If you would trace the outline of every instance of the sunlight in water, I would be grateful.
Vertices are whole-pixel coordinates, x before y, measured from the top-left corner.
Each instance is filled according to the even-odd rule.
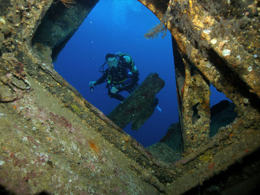
[[[120,25],[125,23],[128,15],[134,12],[140,12],[142,11],[141,7],[142,5],[141,3],[137,4],[136,1],[137,0],[112,0],[112,4],[111,7],[112,11],[112,15],[114,23]]]

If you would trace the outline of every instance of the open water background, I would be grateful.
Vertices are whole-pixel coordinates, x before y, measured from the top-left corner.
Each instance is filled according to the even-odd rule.
[[[112,99],[107,95],[107,90],[104,84],[96,86],[93,93],[90,92],[88,85],[89,81],[98,79],[101,75],[99,68],[104,62],[104,58],[107,53],[113,53],[119,51],[126,53],[132,56],[139,71],[140,75],[140,83],[145,79],[148,74],[156,72],[165,82],[165,87],[161,90],[157,96],[159,99],[159,105],[162,111],[156,109],[154,113],[138,131],[133,131],[128,127],[124,130],[132,136],[144,146],[148,146],[157,142],[165,135],[170,124],[178,122],[178,110],[174,70],[174,63],[171,40],[171,36],[169,31],[163,39],[161,34],[155,39],[146,39],[143,35],[159,23],[159,20],[146,8],[136,0],[100,0],[99,2],[88,16],[81,26],[61,52],[54,64],[56,70],[91,103],[106,114],[110,113],[118,104],[118,100]],[[226,99],[224,95],[217,92],[215,88],[211,87],[212,92],[211,99],[211,105],[218,103],[221,99]]]

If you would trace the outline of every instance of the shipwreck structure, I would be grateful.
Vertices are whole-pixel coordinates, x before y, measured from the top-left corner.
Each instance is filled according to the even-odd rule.
[[[260,36],[259,5],[258,0],[222,0],[218,1],[208,0],[138,0],[155,14],[171,33],[175,63],[180,120],[179,125],[183,139],[184,149],[180,160],[171,163],[165,162],[155,157],[124,132],[101,112],[81,97],[81,95],[53,70],[52,61],[98,1],[70,0],[0,0],[0,192],[20,194],[34,194],[42,192],[55,194],[181,194],[205,183],[201,190],[228,192],[232,190],[230,186],[240,187],[247,185],[243,190],[252,191],[259,181],[260,115],[260,85],[259,40]],[[210,94],[209,87],[211,83],[234,103],[236,116],[233,122],[220,128],[214,136],[210,136],[211,116],[209,101]],[[230,171],[233,166],[238,166],[238,173]],[[214,180],[215,188],[210,187],[210,177]],[[230,184],[232,175],[236,175]],[[213,179],[221,176],[220,180]]]
[[[120,127],[125,128],[131,122],[131,130],[138,130],[151,115],[153,114],[154,110],[158,104],[158,100],[155,95],[162,89],[164,85],[164,81],[160,78],[158,74],[154,73],[148,75],[144,81],[137,88],[134,92],[115,108],[112,112],[108,114],[108,117],[116,124]]]

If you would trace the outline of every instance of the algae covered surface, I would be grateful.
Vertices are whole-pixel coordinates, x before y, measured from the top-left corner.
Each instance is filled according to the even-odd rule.
[[[0,159],[1,163],[0,176],[0,184],[17,193],[34,193],[44,191],[60,193],[66,193],[70,192],[75,194],[84,192],[92,194],[118,194],[122,193],[129,194],[142,194],[144,189],[139,186],[145,186],[146,184],[138,180],[135,172],[130,169],[136,165],[134,161],[125,158],[121,152],[116,149],[95,132],[93,127],[78,118],[73,112],[69,111],[60,101],[45,90],[41,88],[40,82],[30,80],[31,87],[35,89],[21,99],[13,102],[7,105],[1,103],[0,112],[0,132],[1,140],[0,144],[1,148]],[[12,178],[13,183],[9,181]]]

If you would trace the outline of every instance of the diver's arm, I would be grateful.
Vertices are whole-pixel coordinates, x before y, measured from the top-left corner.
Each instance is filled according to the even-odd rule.
[[[123,82],[121,86],[123,87],[121,88],[124,88],[132,85],[137,83],[139,79],[139,72],[136,67],[134,62],[131,57],[126,55],[127,56],[124,56],[125,63],[127,64],[127,76],[128,78]]]
[[[132,84],[138,81],[139,79],[139,70],[138,72],[137,68],[134,63],[132,59],[131,61],[131,64],[128,65],[130,66],[129,69],[130,67],[128,74],[129,78],[133,79],[132,80]]]
[[[105,72],[98,80],[94,81],[90,81],[89,83],[89,87],[93,89],[94,87],[95,86],[100,84],[104,82],[105,82],[107,76],[107,72]]]
[[[97,85],[101,84],[105,82],[107,77],[107,71],[105,71],[103,75],[97,80],[96,79],[95,85]]]
[[[128,69],[128,76],[133,78],[137,77],[137,79],[139,74],[137,68],[138,67],[136,67],[134,62],[132,58],[130,56],[126,55],[122,58],[124,59],[124,63],[126,64],[126,68]]]

